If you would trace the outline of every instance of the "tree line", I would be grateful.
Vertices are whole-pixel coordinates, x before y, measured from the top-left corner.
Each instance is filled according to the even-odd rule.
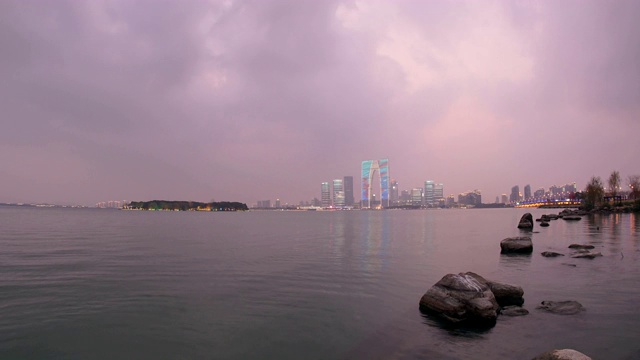
[[[207,203],[190,201],[178,201],[156,200],[150,201],[132,201],[128,206],[129,208],[139,210],[160,210],[183,211],[247,211],[248,209],[246,204],[238,202],[211,202]]]
[[[622,197],[619,197],[622,191],[622,181],[620,173],[617,171],[613,171],[608,179],[608,189],[605,190],[603,182],[599,176],[593,176],[588,183],[582,195],[584,206],[586,210],[591,210],[606,203],[606,199],[614,200],[614,204],[617,198],[620,203]],[[627,184],[629,188],[628,198],[635,201],[634,211],[637,207],[640,211],[640,175],[631,175],[627,177]]]

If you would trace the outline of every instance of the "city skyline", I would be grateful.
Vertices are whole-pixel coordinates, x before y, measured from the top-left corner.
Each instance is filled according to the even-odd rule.
[[[4,50],[0,68],[0,103],[3,113],[0,137],[0,202],[92,205],[110,199],[151,200],[238,201],[250,204],[266,199],[292,204],[317,195],[319,182],[354,176],[355,201],[359,201],[360,164],[363,159],[389,159],[401,189],[423,188],[426,179],[446,184],[445,194],[457,194],[480,189],[487,202],[508,191],[515,184],[532,184],[531,192],[542,184],[576,181],[581,190],[592,176],[606,177],[613,169],[625,178],[640,173],[639,111],[640,45],[637,41],[639,1],[524,2],[376,1],[168,1],[150,5],[135,1],[6,1],[0,2],[0,44]]]

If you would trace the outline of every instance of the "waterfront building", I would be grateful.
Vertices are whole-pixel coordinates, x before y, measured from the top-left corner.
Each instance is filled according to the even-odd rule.
[[[511,203],[515,203],[520,201],[519,188],[519,186],[518,185],[514,185],[511,190],[511,194],[509,199]]]
[[[424,200],[423,197],[423,189],[421,188],[415,188],[411,190],[411,205],[414,206],[420,206],[422,205]]]
[[[373,193],[372,189],[374,176],[377,174],[380,180],[380,205],[383,207],[389,207],[389,172],[388,159],[382,159],[380,160],[367,160],[362,162],[361,191],[361,208],[371,208],[372,206]]]
[[[481,192],[478,190],[473,190],[475,191],[471,191],[464,193],[460,193],[458,196],[458,203],[461,205],[478,205],[482,204],[481,196]]]
[[[344,176],[343,181],[344,190],[345,206],[351,207],[354,206],[355,201],[354,194],[354,189],[353,176]]]
[[[434,202],[437,204],[439,204],[440,200],[444,199],[444,187],[443,183],[436,183],[434,186]]]
[[[329,207],[332,205],[331,202],[331,194],[330,183],[328,182],[322,182],[321,185],[321,203],[322,207]]]
[[[393,206],[397,206],[400,204],[399,200],[399,189],[398,184],[396,180],[392,180],[391,182],[390,193],[390,204]]]
[[[280,199],[276,199],[275,204],[275,208],[281,208],[281,203]]]
[[[539,199],[541,199],[545,197],[545,192],[544,188],[538,188],[534,193],[534,198]]]
[[[344,184],[342,179],[336,179],[334,180],[333,181],[333,201],[332,203],[334,207],[339,208],[343,208],[345,205],[345,199]]]
[[[501,197],[502,202],[503,204],[507,204],[508,202],[508,198],[506,194],[502,194]]]
[[[410,191],[406,190],[402,190],[400,195],[399,202],[401,206],[404,206],[411,205],[411,195]]]
[[[524,188],[524,200],[527,201],[531,199],[532,198],[531,191],[531,187],[528,183]]]
[[[434,189],[435,185],[434,181],[430,180],[426,180],[424,184],[424,204],[428,206],[432,206],[434,203]]]

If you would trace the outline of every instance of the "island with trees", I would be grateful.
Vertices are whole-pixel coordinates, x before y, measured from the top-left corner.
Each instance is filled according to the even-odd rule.
[[[235,202],[211,202],[207,203],[190,201],[179,201],[157,200],[153,200],[151,201],[133,201],[126,205],[125,209],[133,210],[172,211],[248,211],[249,209],[245,203]]]

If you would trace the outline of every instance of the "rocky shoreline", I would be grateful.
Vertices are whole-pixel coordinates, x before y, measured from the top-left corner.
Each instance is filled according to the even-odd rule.
[[[524,316],[530,313],[524,306],[524,291],[520,286],[507,284],[487,279],[473,272],[466,272],[456,274],[446,274],[423,295],[419,302],[419,310],[429,316],[433,316],[451,324],[483,329],[494,327],[499,316]],[[584,216],[598,211],[587,212],[582,210],[563,209],[559,214],[543,215],[534,221],[530,213],[524,214],[516,227],[525,232],[532,232],[536,221],[543,227],[548,227],[550,222],[560,219],[567,221],[579,221]],[[579,314],[587,310],[576,300],[544,300],[537,306],[536,310],[567,316]],[[528,256],[533,252],[533,241],[528,235],[503,239],[500,243],[501,255]],[[590,360],[588,356],[572,349],[555,349],[536,356],[533,360],[564,359]],[[570,244],[569,249],[571,258],[581,258],[592,259],[602,256],[591,244]],[[541,255],[549,258],[564,257],[565,254],[545,250]],[[565,265],[576,266],[574,263]]]

